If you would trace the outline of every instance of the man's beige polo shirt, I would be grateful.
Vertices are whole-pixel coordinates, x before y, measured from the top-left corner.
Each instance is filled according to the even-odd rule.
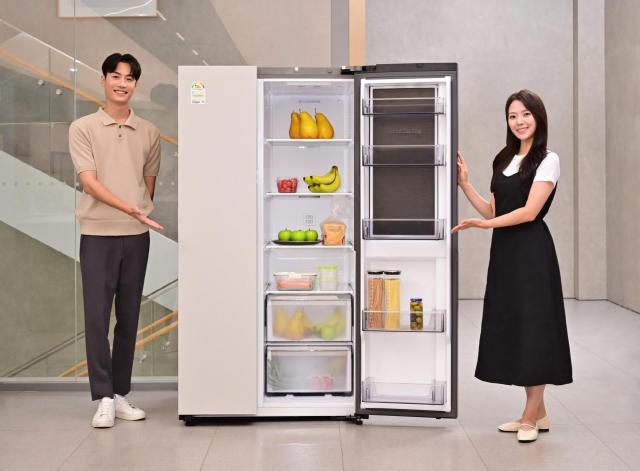
[[[96,113],[82,117],[71,124],[69,132],[69,144],[71,156],[78,175],[84,171],[96,171],[97,179],[111,192],[127,204],[137,207],[148,215],[153,209],[153,204],[144,181],[144,176],[158,176],[160,162],[160,135],[158,129],[151,123],[135,115],[132,109],[125,124],[120,125],[101,108]],[[82,234],[110,236],[142,234],[149,229],[132,217],[95,199],[91,196],[83,192],[76,210]]]

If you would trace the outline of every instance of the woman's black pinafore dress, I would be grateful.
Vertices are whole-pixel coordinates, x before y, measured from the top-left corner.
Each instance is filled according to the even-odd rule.
[[[544,206],[534,221],[493,230],[478,357],[475,375],[479,380],[510,385],[529,386],[548,384],[562,385],[572,382],[572,370],[559,267],[552,237],[543,219],[551,206],[556,190],[554,189]],[[494,194],[496,217],[525,206],[531,184],[523,181],[519,172],[508,177],[501,173],[496,179],[491,189]]]

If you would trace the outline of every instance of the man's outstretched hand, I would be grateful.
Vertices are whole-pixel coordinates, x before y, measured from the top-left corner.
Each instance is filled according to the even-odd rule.
[[[164,228],[163,226],[151,219],[143,213],[140,209],[136,207],[132,207],[129,213],[132,217],[136,219],[143,224],[147,225],[147,226],[157,230],[163,230]]]

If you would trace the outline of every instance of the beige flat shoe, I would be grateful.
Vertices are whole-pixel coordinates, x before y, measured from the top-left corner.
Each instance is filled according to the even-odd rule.
[[[522,423],[520,427],[517,432],[517,438],[520,443],[529,443],[537,440],[538,436],[538,427],[527,423]]]
[[[520,429],[521,423],[517,421],[506,423],[498,426],[498,430],[502,432],[516,433]],[[550,428],[550,420],[548,416],[545,416],[537,421],[536,424],[539,432],[548,432]]]

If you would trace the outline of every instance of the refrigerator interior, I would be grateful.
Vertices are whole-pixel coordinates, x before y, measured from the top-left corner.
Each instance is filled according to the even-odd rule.
[[[360,353],[361,409],[394,409],[436,411],[450,411],[451,357],[450,314],[451,310],[449,213],[450,209],[450,114],[447,106],[450,102],[449,79],[363,79],[361,83],[360,134],[361,138],[360,199],[361,230],[359,235],[360,279]],[[423,325],[419,328],[411,324],[411,298],[421,298]],[[391,273],[381,275],[380,284],[368,283],[367,271]],[[394,294],[390,295],[391,285],[387,285],[387,279],[400,278]]]
[[[297,79],[259,79],[258,84],[258,172],[259,204],[258,238],[263,249],[263,256],[259,258],[259,288],[261,295],[259,344],[258,415],[351,415],[354,411],[353,387],[353,299],[355,280],[353,205],[353,79]],[[345,244],[340,246],[310,245],[299,246],[281,245],[277,243],[279,231],[315,229],[322,238],[322,223],[336,218],[345,224]],[[337,281],[336,290],[320,289],[317,279],[313,291],[279,291],[274,282],[274,272],[320,273],[321,267],[335,267]],[[293,111],[322,112],[331,123],[335,133],[333,139],[291,139],[288,132]],[[327,174],[333,166],[338,167],[341,183],[334,193],[311,193],[303,180],[303,176]],[[279,193],[277,185],[278,178],[297,178],[296,193]]]

